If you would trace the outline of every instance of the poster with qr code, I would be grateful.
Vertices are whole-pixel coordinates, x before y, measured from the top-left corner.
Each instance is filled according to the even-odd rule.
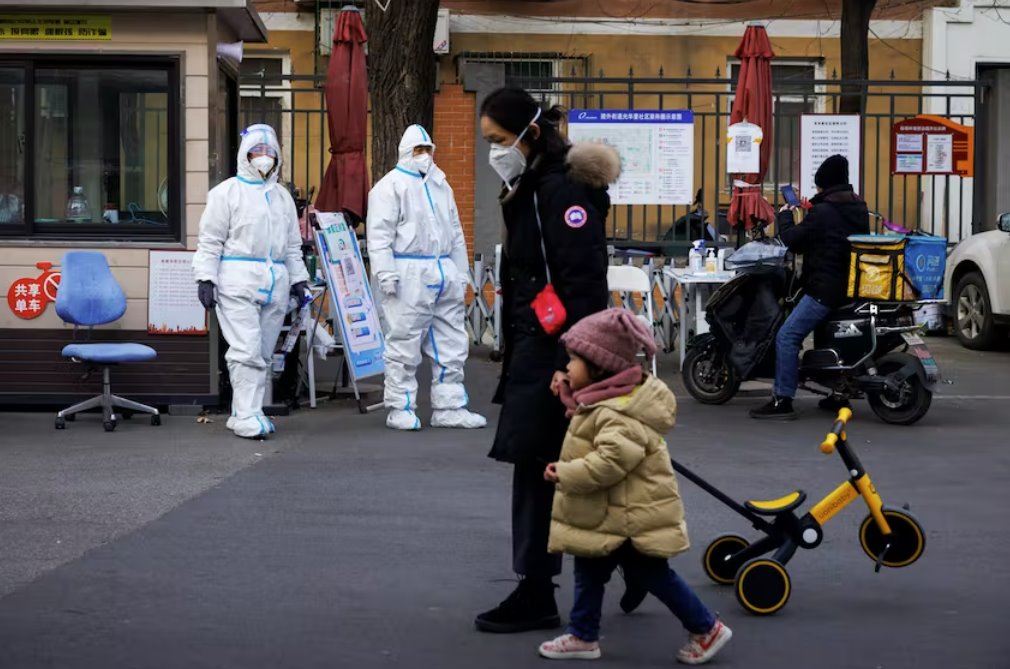
[[[760,145],[763,139],[763,132],[760,126],[746,122],[729,125],[727,132],[727,154],[726,158],[727,172],[731,174],[753,174],[760,172]]]

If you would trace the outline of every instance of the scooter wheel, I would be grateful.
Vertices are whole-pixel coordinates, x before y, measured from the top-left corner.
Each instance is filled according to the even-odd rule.
[[[775,560],[766,558],[755,558],[744,563],[737,574],[735,588],[736,597],[743,608],[755,615],[771,615],[782,609],[788,601],[791,591],[791,580],[784,566]]]
[[[872,515],[867,515],[860,527],[859,533],[860,545],[870,559],[876,562],[881,553],[887,545],[886,554],[880,564],[890,568],[901,568],[912,564],[920,558],[925,549],[925,534],[920,524],[911,514],[905,511],[885,508],[882,513],[891,530],[891,534],[886,536],[881,531]]]
[[[741,536],[734,534],[728,533],[716,537],[707,547],[702,557],[703,567],[706,575],[714,582],[721,585],[733,584],[740,562],[731,558],[750,545],[749,542]]]
[[[718,405],[726,403],[735,396],[740,386],[740,380],[728,357],[714,346],[699,346],[688,351],[683,364],[682,379],[689,394],[698,401],[704,404]]]
[[[917,373],[905,380],[896,391],[868,392],[867,399],[874,413],[885,423],[898,425],[910,425],[921,419],[929,410],[933,394],[922,382]],[[878,366],[878,375],[885,377],[898,371],[904,364],[896,359],[884,361]],[[903,355],[919,364],[911,355]]]

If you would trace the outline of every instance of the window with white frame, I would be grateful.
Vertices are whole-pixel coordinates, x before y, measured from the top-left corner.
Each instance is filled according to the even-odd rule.
[[[816,85],[814,81],[824,79],[824,68],[822,59],[809,60],[777,59],[772,62],[773,114],[773,150],[765,180],[766,185],[775,187],[779,184],[798,183],[800,172],[800,118],[803,113],[822,113],[825,109],[824,87]],[[738,59],[729,59],[727,66],[727,77],[734,82],[738,79],[740,63]],[[729,96],[729,107],[731,111],[734,97]]]
[[[276,129],[286,156],[290,156],[290,148],[293,134],[292,130],[294,119],[291,109],[290,55],[284,54],[269,54],[255,53],[243,59],[240,68],[240,81],[239,124],[242,129],[257,123],[267,124]],[[291,159],[284,159],[282,163],[282,180],[290,180]]]

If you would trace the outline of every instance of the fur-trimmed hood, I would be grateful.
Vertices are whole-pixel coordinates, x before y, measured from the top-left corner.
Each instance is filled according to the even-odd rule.
[[[612,146],[602,143],[580,142],[572,145],[567,154],[566,161],[571,178],[589,185],[595,188],[604,188],[618,180],[621,170],[621,161],[618,152]]]

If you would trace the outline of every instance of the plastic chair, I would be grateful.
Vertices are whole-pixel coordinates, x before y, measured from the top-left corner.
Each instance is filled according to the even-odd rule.
[[[116,321],[125,313],[127,306],[126,297],[111,271],[104,255],[98,252],[74,251],[64,255],[61,268],[62,278],[57,294],[56,311],[63,321],[74,325],[75,339],[78,327],[85,326],[90,328]],[[57,414],[56,429],[65,429],[67,420],[73,420],[77,413],[97,408],[102,408],[104,429],[109,433],[115,429],[118,417],[114,412],[114,407],[151,415],[151,425],[160,425],[160,414],[157,409],[111,394],[110,367],[122,363],[152,361],[158,356],[154,348],[134,343],[79,343],[75,342],[63,347],[62,356],[86,364],[90,368],[101,367],[103,378],[103,390],[102,394],[63,410]]]
[[[655,321],[651,280],[647,272],[640,268],[632,265],[609,265],[607,274],[608,290],[612,292],[627,293],[639,293],[642,297],[644,308],[644,314],[637,314],[638,318],[653,332]],[[652,359],[652,374],[657,376],[657,365],[655,355]]]

